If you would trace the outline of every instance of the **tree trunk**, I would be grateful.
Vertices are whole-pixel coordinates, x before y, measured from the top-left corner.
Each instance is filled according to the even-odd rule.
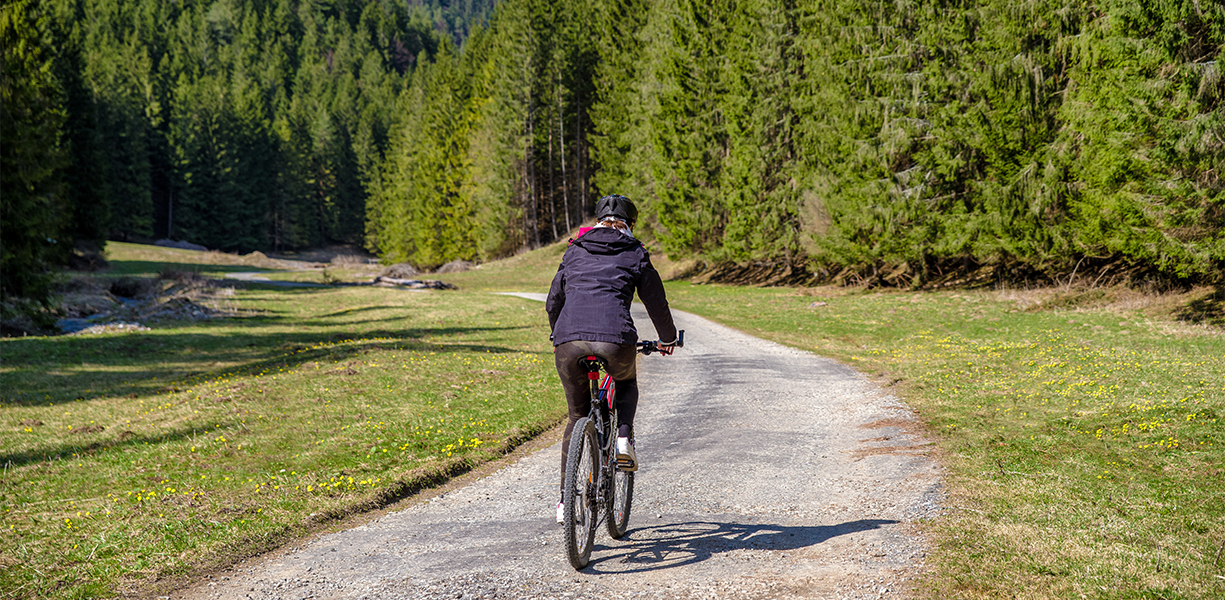
[[[528,175],[528,190],[531,201],[531,215],[528,220],[534,242],[533,248],[540,248],[540,242],[538,220],[538,205],[536,193],[534,161],[534,152],[532,147],[533,135],[533,111],[531,107],[531,96],[529,92],[528,124],[528,133],[525,145],[525,158]]]
[[[584,176],[585,172],[582,154],[583,148],[583,140],[581,119],[583,112],[581,107],[576,112],[576,181],[578,198],[577,198],[579,209],[579,221],[582,222],[589,213]]]
[[[549,126],[548,143],[548,187],[549,195],[550,219],[552,227],[553,239],[558,239],[559,235],[557,227],[557,211],[555,193],[553,158],[553,132],[550,122]],[[550,115],[550,120],[552,120],[553,115]]]
[[[568,187],[566,175],[566,163],[565,159],[566,151],[564,137],[564,108],[561,100],[559,87],[558,92],[558,103],[559,125],[558,129],[560,144],[559,148],[561,159],[561,176],[563,196],[563,204],[565,211],[565,224],[567,232],[574,230],[571,223],[571,209],[568,198]]]

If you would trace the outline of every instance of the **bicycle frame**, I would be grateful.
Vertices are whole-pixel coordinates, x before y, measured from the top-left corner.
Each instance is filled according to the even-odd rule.
[[[615,405],[616,383],[612,376],[608,374],[604,360],[593,355],[586,357],[581,361],[589,374],[591,406],[589,417],[594,425],[598,435],[600,461],[595,488],[597,506],[602,506],[607,499],[608,484],[616,467],[614,443],[617,413]],[[596,526],[602,523],[607,516],[604,511],[600,511]]]
[[[579,361],[587,369],[590,389],[591,407],[588,415],[595,427],[598,436],[600,461],[595,488],[597,506],[603,506],[607,499],[607,494],[613,473],[618,467],[615,455],[615,445],[617,422],[617,413],[615,404],[616,392],[616,383],[613,377],[607,373],[607,366],[603,358],[593,355],[589,355]],[[670,354],[671,350],[662,350],[657,341],[637,342],[637,352],[647,356],[653,353]],[[684,347],[684,330],[678,332],[676,347]],[[596,523],[597,528],[608,516],[604,511],[599,511]]]

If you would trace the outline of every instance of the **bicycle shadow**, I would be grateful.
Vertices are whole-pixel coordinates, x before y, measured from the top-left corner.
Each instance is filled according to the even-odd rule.
[[[736,550],[751,549],[782,551],[799,549],[820,544],[834,537],[877,529],[901,521],[882,519],[867,519],[826,526],[789,526],[770,524],[747,524],[698,521],[635,528],[619,541],[604,539],[602,545],[597,537],[592,559],[586,570],[593,573],[632,573],[674,568],[705,561],[715,555]]]

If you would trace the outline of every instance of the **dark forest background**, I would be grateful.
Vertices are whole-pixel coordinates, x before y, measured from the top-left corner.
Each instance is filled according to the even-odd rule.
[[[732,0],[710,4],[680,0],[402,0],[45,0],[7,2],[0,13],[2,88],[3,291],[6,297],[46,298],[55,268],[108,240],[182,239],[225,251],[283,251],[337,244],[363,245],[389,262],[409,261],[427,269],[455,259],[488,260],[561,239],[592,214],[595,198],[614,191],[638,200],[643,215],[637,231],[671,256],[707,267],[756,265],[797,276],[918,286],[968,272],[998,279],[1057,280],[1079,271],[1104,280],[1151,278],[1171,283],[1215,283],[1225,278],[1225,204],[1221,175],[1225,154],[1224,7],[1206,0]]]

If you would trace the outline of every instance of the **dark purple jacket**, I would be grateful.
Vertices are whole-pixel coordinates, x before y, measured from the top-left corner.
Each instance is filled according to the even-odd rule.
[[[639,241],[612,228],[598,227],[581,234],[567,249],[552,283],[545,307],[549,317],[554,346],[575,340],[633,344],[639,340],[630,313],[630,307],[636,290],[663,342],[675,341],[677,334],[660,276],[650,262],[649,253]]]

